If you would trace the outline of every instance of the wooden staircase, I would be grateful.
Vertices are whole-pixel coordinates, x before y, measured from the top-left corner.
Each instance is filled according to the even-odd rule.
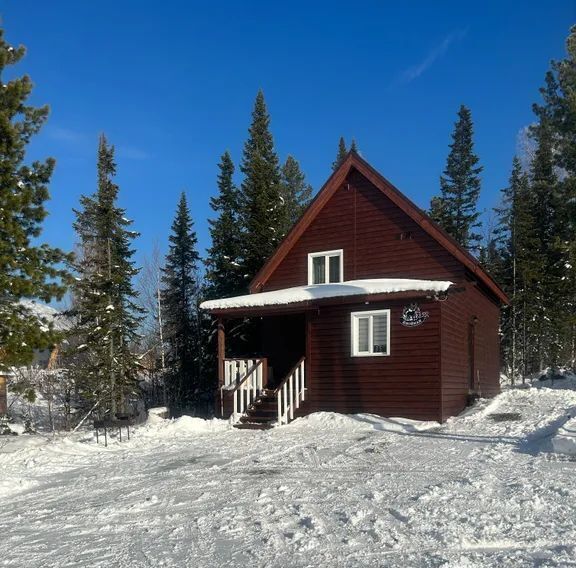
[[[240,417],[240,421],[234,424],[234,428],[245,429],[263,430],[271,428],[273,424],[277,419],[277,398],[274,390],[264,389],[261,394],[246,411],[244,415]]]
[[[263,385],[267,382],[266,360],[261,359],[249,360],[251,366],[243,362],[237,377],[225,385],[229,397],[232,403],[232,411],[230,419],[234,427],[242,429],[255,429],[262,430],[288,423],[301,413],[301,407],[305,399],[305,359],[303,356],[275,390]],[[240,369],[240,365],[231,360],[231,368]]]

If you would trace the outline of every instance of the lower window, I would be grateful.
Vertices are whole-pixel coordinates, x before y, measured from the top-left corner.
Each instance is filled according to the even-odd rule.
[[[351,313],[352,355],[353,356],[385,356],[390,354],[390,309],[385,310],[356,312]]]

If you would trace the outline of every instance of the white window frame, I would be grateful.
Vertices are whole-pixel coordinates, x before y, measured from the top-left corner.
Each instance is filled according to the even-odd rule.
[[[308,285],[313,285],[313,259],[319,257],[325,257],[325,282],[322,284],[334,284],[334,282],[329,282],[329,258],[337,256],[340,260],[339,282],[343,282],[344,260],[343,249],[338,249],[334,250],[316,252],[308,254]]]
[[[384,309],[380,310],[368,311],[351,312],[351,357],[373,357],[390,356],[390,333],[391,313],[391,309]],[[378,352],[373,352],[373,316],[387,314],[386,353]],[[369,318],[368,333],[368,339],[369,351],[365,352],[359,352],[358,347],[359,340],[358,333],[358,321],[362,318]]]

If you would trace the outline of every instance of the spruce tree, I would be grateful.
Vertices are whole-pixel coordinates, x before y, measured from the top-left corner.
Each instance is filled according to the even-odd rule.
[[[243,275],[247,285],[270,256],[281,240],[282,222],[283,213],[279,164],[272,136],[269,128],[270,120],[262,91],[259,91],[256,98],[248,138],[244,147],[241,169],[244,176],[241,186],[242,241]]]
[[[200,385],[200,340],[198,303],[199,296],[197,239],[185,194],[182,192],[172,227],[172,233],[169,238],[170,243],[162,278],[164,286],[162,293],[162,303],[164,311],[164,334],[167,345],[166,361],[169,396],[172,408],[192,407],[197,403]]]
[[[312,192],[312,188],[306,181],[304,173],[301,170],[298,161],[289,155],[286,160],[281,169],[281,194],[283,202],[283,223],[281,227],[281,235],[284,237],[300,217],[311,200]]]
[[[23,298],[38,298],[46,302],[63,297],[66,287],[60,283],[68,275],[59,264],[67,258],[63,251],[37,242],[41,233],[43,221],[47,215],[45,203],[49,198],[48,186],[55,164],[54,158],[25,163],[27,145],[33,136],[40,130],[47,118],[49,110],[47,106],[37,107],[26,104],[32,90],[32,83],[27,75],[6,81],[0,79],[0,217],[0,369],[8,366],[25,364],[31,360],[34,348],[46,348],[55,338],[46,322],[39,322],[34,315],[18,302]],[[25,47],[12,48],[4,39],[4,32],[0,29],[0,78],[6,69],[20,61],[25,55]]]
[[[554,169],[553,146],[553,135],[548,121],[544,116],[534,130],[534,134],[537,144],[531,171],[532,214],[537,221],[533,231],[537,257],[534,268],[534,288],[537,302],[540,308],[540,314],[536,322],[536,333],[540,341],[539,352],[539,367],[558,365],[562,346],[561,334],[562,320],[562,296],[564,269],[558,238],[562,230],[560,226],[561,219],[557,188],[558,181]]]
[[[337,170],[343,162],[346,157],[347,153],[348,153],[345,141],[343,137],[340,137],[338,147],[336,158],[332,165],[333,171]]]
[[[483,167],[477,166],[478,158],[474,152],[473,133],[473,125],[470,110],[463,105],[459,108],[458,117],[452,136],[452,140],[445,170],[440,179],[441,192],[440,201],[433,202],[432,211],[433,218],[461,245],[471,251],[477,250],[481,236],[474,230],[481,225],[478,220],[480,214],[477,210],[477,203],[480,191],[480,174]]]
[[[80,390],[84,397],[95,400],[101,413],[114,413],[126,410],[126,398],[137,391],[138,360],[133,351],[134,345],[137,341],[141,310],[135,302],[137,296],[132,280],[139,270],[134,267],[132,241],[138,234],[128,228],[133,224],[125,215],[125,210],[117,206],[119,188],[113,181],[116,171],[113,148],[102,134],[99,142],[97,167],[98,173],[98,186],[95,194],[81,197],[81,208],[77,211],[74,226],[79,238],[80,254],[73,266],[78,276],[74,285],[74,312],[76,324],[73,334],[82,339],[73,370]]]
[[[240,198],[238,190],[233,182],[234,166],[230,155],[227,150],[222,156],[219,165],[219,172],[217,180],[218,196],[210,199],[210,206],[217,215],[216,219],[209,220],[210,232],[212,244],[208,251],[208,257],[206,261],[206,279],[207,283],[205,294],[207,298],[222,298],[242,294],[246,282],[242,272],[242,248],[240,214]]]
[[[351,143],[350,150],[352,152],[358,153],[358,150],[356,142],[354,138],[353,138]]]
[[[528,176],[523,172],[520,158],[514,157],[508,186],[502,190],[502,197],[500,206],[494,209],[497,215],[497,225],[495,231],[495,242],[500,263],[495,278],[510,298],[510,304],[502,308],[501,330],[502,334],[502,354],[506,372],[513,382],[520,375],[525,376],[525,369],[522,363],[527,360],[524,354],[526,337],[523,331],[529,323],[525,318],[532,318],[534,304],[530,300],[532,284],[529,278],[533,261],[531,255],[534,251],[533,231],[535,223],[531,210],[531,199]]]
[[[558,208],[555,213],[557,229],[555,243],[560,256],[558,269],[562,272],[560,294],[562,298],[563,313],[559,314],[560,320],[557,325],[562,329],[562,353],[561,357],[566,364],[576,368],[576,126],[576,51],[576,26],[572,26],[566,44],[567,54],[564,59],[552,62],[550,71],[546,74],[544,87],[540,90],[544,104],[534,105],[534,110],[540,121],[548,126],[552,134],[553,160],[560,173],[556,186]]]

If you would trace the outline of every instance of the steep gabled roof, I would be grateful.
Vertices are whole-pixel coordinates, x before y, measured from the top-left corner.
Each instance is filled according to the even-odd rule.
[[[509,303],[507,296],[494,280],[484,271],[476,259],[443,230],[426,214],[355,152],[351,150],[341,165],[330,177],[306,210],[300,219],[290,231],[270,258],[256,275],[252,281],[249,288],[251,293],[258,292],[267,281],[271,275],[326,204],[346,179],[353,168],[367,179],[425,231],[459,261],[503,303]]]

